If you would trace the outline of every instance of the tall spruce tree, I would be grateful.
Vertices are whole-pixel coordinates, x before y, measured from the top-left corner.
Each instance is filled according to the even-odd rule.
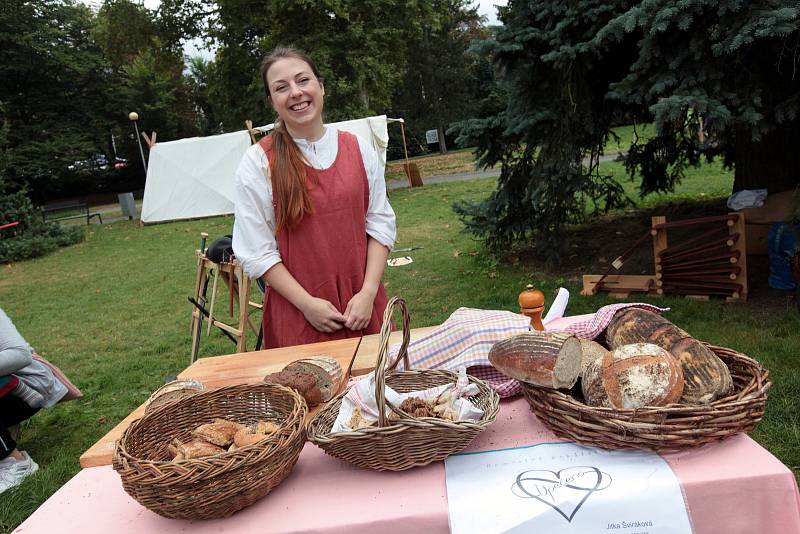
[[[634,121],[655,121],[657,135],[647,141],[635,141],[626,160],[629,173],[640,172],[642,193],[672,189],[687,166],[719,155],[736,170],[734,190],[763,186],[775,192],[793,187],[800,181],[800,152],[796,150],[800,136],[800,80],[796,74],[800,41],[800,5],[796,2],[763,1],[759,2],[695,0],[649,0],[641,2],[585,0],[567,2],[513,1],[500,11],[504,26],[493,41],[484,43],[504,81],[508,101],[501,112],[461,123],[460,142],[475,142],[481,165],[503,165],[497,189],[486,202],[455,206],[468,228],[496,246],[519,240],[535,232],[552,259],[558,259],[566,225],[583,219],[587,200],[600,210],[619,206],[626,201],[619,184],[599,171],[598,161],[614,120],[622,116]],[[707,136],[701,141],[696,132],[702,123]]]

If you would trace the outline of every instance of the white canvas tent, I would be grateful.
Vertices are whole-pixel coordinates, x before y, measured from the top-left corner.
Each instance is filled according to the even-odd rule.
[[[199,138],[190,138],[156,144],[151,147],[141,217],[142,223],[150,223],[231,214],[234,210],[234,174],[243,155],[251,143],[248,130],[238,132]],[[388,145],[387,118],[383,115],[354,120],[327,124],[332,127],[357,134],[370,141],[384,164],[386,160],[386,149]],[[273,125],[256,128],[264,132],[272,129]]]

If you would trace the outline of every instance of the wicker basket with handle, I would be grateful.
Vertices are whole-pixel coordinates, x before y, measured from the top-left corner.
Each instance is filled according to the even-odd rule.
[[[662,452],[699,446],[726,438],[735,434],[752,430],[763,416],[770,383],[767,370],[755,360],[733,350],[706,344],[730,368],[735,390],[728,396],[703,405],[672,405],[664,407],[646,407],[634,410],[624,410],[589,406],[572,396],[563,392],[523,383],[523,392],[532,410],[541,421],[557,435],[583,444],[608,449],[638,449]]]
[[[399,417],[389,420],[383,410],[379,410],[378,426],[362,428],[349,432],[330,433],[338,414],[345,392],[334,399],[312,419],[307,428],[308,439],[323,449],[326,453],[359,466],[373,469],[398,471],[429,464],[461,451],[483,430],[493,422],[499,409],[499,395],[482,381],[470,376],[470,383],[477,385],[479,393],[469,398],[471,402],[484,411],[481,421],[450,421],[433,417],[414,417],[385,400],[385,385],[389,386],[399,393],[418,391],[456,382],[458,374],[444,370],[410,370],[407,353],[410,319],[404,299],[394,297],[389,302],[384,314],[375,372],[375,393],[378,406],[387,407]],[[397,360],[387,369],[386,365],[393,310],[400,309],[403,321],[403,340]],[[401,357],[404,361],[406,371],[394,371]]]
[[[231,386],[197,394],[164,406],[134,422],[117,442],[112,467],[120,474],[125,491],[146,508],[167,518],[206,519],[226,517],[262,498],[287,477],[296,462],[305,440],[304,419],[307,412],[305,401],[294,390],[278,385],[262,383]],[[279,426],[277,431],[259,442],[232,451],[197,459],[173,461],[167,447],[173,438],[189,442],[191,432],[199,425],[212,422],[217,417],[243,424],[250,424],[260,421],[270,421]]]

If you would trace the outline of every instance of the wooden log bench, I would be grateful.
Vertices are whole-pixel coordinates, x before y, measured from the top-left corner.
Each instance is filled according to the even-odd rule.
[[[81,218],[86,218],[87,226],[92,218],[97,217],[101,225],[102,223],[102,215],[98,212],[91,212],[87,203],[80,201],[66,201],[47,204],[42,209],[42,213],[44,221],[57,221]]]

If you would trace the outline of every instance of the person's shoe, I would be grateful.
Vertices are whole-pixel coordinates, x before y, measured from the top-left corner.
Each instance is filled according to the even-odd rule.
[[[38,466],[25,451],[21,451],[24,460],[17,460],[10,456],[0,462],[0,493],[5,491],[20,484],[24,478],[34,473],[38,470]]]

